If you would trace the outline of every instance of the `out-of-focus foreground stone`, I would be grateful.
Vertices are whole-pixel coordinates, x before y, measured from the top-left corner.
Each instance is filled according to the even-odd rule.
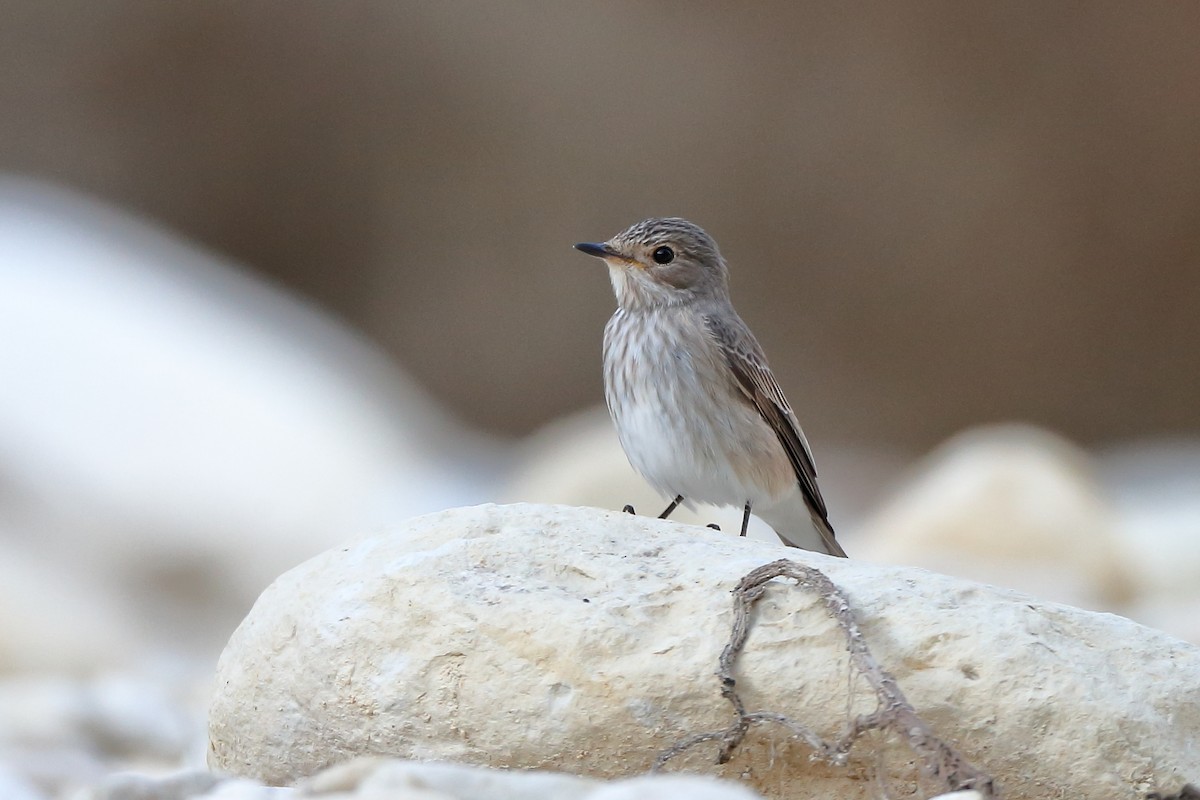
[[[262,588],[282,571],[332,545],[340,532],[480,499],[497,456],[489,440],[462,427],[372,345],[323,312],[157,226],[111,207],[37,182],[0,177],[0,582],[13,584],[0,589],[0,668],[112,668],[136,662],[139,633],[171,648],[215,653]],[[15,559],[38,565],[37,579],[12,577],[3,562]],[[45,586],[10,600],[16,589],[35,582]]]
[[[446,763],[422,763],[379,758],[363,758],[330,768],[295,788],[267,787],[255,781],[225,778],[208,772],[189,772],[163,778],[134,775],[115,775],[81,796],[79,800],[276,800],[310,797],[331,800],[597,800],[761,800],[761,796],[736,783],[704,776],[682,775],[643,776],[609,783],[560,773],[518,770],[497,770]]]
[[[915,566],[1036,594],[1040,598],[1098,610],[1113,610],[1128,601],[1134,589],[1117,533],[1121,520],[1093,472],[1090,456],[1063,438],[1039,429],[1021,425],[996,425],[972,429],[952,438],[916,465],[895,494],[867,520],[859,534],[857,555],[876,561]]]
[[[36,798],[73,798],[81,788],[93,785],[117,769],[153,772],[176,769],[202,751],[202,718],[194,712],[196,679],[161,665],[159,669],[97,675],[83,680],[50,673],[20,677],[0,677],[0,798],[21,797],[11,786],[25,784]]]
[[[1138,591],[1121,613],[1200,645],[1200,548],[1196,544],[1200,525],[1200,455],[1200,439],[1175,438],[1126,443],[1102,453],[1098,461],[1100,473],[1120,514],[1124,567]]]
[[[1200,649],[1116,616],[1089,613],[919,570],[835,559],[744,540],[702,528],[586,509],[521,505],[457,509],[411,521],[395,531],[326,552],[285,574],[266,591],[231,639],[220,661],[210,716],[210,765],[239,775],[284,784],[355,756],[376,754],[518,768],[558,769],[606,778],[642,773],[662,750],[691,734],[723,728],[732,718],[713,673],[729,634],[732,587],[747,571],[785,555],[821,569],[848,594],[866,641],[935,731],[998,780],[1008,800],[1054,796],[1129,798],[1200,772],[1200,757],[1193,745],[1200,723]],[[832,737],[851,715],[874,707],[862,680],[849,680],[844,641],[813,595],[777,580],[756,608],[748,648],[738,662],[738,686],[749,708],[782,712]],[[672,765],[741,779],[768,796],[856,800],[877,795],[879,778],[899,797],[917,792],[906,747],[874,736],[857,743],[846,768],[811,762],[809,748],[773,728],[754,730],[725,767],[712,767],[712,748],[697,747]]]

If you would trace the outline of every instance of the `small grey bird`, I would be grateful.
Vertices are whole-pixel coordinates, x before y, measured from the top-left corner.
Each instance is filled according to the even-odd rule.
[[[787,545],[845,557],[830,525],[809,445],[753,334],[737,314],[729,299],[727,266],[712,238],[697,225],[680,218],[651,218],[638,223],[603,243],[578,243],[574,248],[606,261],[618,306],[604,331],[604,369],[606,401],[623,448],[633,467],[657,490],[674,499],[660,517],[666,518],[680,502],[694,501],[743,507],[741,535],[745,535],[751,511],[767,522]]]

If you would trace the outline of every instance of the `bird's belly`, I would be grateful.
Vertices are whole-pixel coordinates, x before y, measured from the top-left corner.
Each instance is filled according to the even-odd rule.
[[[718,505],[766,504],[795,482],[785,464],[782,482],[764,482],[757,472],[785,458],[780,445],[753,409],[718,380],[703,381],[687,357],[677,359],[664,359],[658,365],[627,365],[621,378],[629,383],[623,387],[609,387],[609,406],[624,450],[632,466],[663,495]]]
[[[738,478],[726,460],[715,457],[711,443],[698,436],[685,422],[673,417],[669,410],[643,404],[626,406],[617,424],[620,440],[631,465],[659,491],[668,496],[681,495],[691,500],[722,505],[739,505],[746,500]]]

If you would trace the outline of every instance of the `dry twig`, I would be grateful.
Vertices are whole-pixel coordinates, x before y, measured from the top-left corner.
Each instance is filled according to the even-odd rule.
[[[718,673],[722,695],[733,705],[737,718],[731,726],[722,730],[697,734],[681,741],[659,755],[652,769],[658,770],[671,759],[703,742],[719,742],[718,763],[726,763],[754,724],[769,723],[783,725],[806,742],[822,760],[843,766],[855,741],[868,731],[881,730],[893,732],[908,743],[919,759],[925,773],[943,784],[947,790],[974,789],[991,798],[999,797],[992,778],[974,767],[953,748],[938,738],[908,702],[893,677],[881,667],[872,655],[858,627],[848,600],[842,591],[819,570],[787,560],[779,560],[755,569],[745,576],[734,589],[734,619],[730,639],[720,656]],[[782,714],[767,711],[747,712],[736,688],[734,665],[748,638],[752,608],[764,592],[768,582],[777,577],[794,578],[799,586],[816,593],[845,636],[851,664],[870,684],[878,700],[876,710],[849,720],[842,735],[835,742],[827,742],[808,727]]]

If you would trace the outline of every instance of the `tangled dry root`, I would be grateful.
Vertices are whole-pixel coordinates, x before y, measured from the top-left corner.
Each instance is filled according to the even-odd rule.
[[[733,705],[737,719],[726,729],[695,734],[677,743],[658,756],[652,770],[660,770],[668,761],[699,744],[712,741],[720,744],[716,762],[726,764],[753,725],[771,723],[783,726],[812,747],[818,757],[834,765],[846,765],[851,748],[862,735],[873,730],[889,731],[907,743],[918,759],[924,773],[950,791],[973,788],[987,798],[1000,798],[993,779],[969,763],[960,753],[937,737],[906,699],[895,680],[873,657],[858,627],[847,597],[826,575],[816,569],[785,559],[758,567],[743,577],[734,590],[734,619],[730,638],[720,657],[718,672],[722,695]],[[852,718],[837,741],[826,741],[807,726],[780,713],[768,711],[748,712],[736,689],[734,665],[747,640],[751,625],[751,610],[771,580],[781,577],[795,579],[799,587],[816,593],[846,639],[851,665],[868,681],[878,701],[875,711]]]

